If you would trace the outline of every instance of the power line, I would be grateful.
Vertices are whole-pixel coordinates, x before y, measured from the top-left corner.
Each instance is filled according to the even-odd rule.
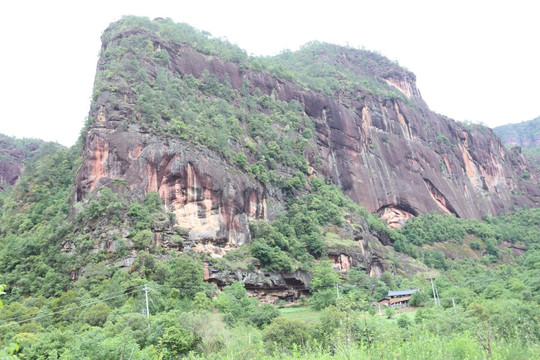
[[[139,290],[145,290],[146,285],[140,285],[138,286],[130,287],[116,293],[118,295],[111,296],[86,303],[83,303],[88,300],[82,300],[69,304],[61,306],[55,308],[56,311],[51,312],[41,315],[19,321],[13,321],[8,324],[2,324],[6,322],[33,315],[25,314],[0,320],[0,328],[6,327],[31,321],[43,318],[65,312],[78,309],[78,308],[85,307],[133,293]],[[311,290],[311,287],[309,287],[298,285],[294,285],[290,286],[278,286],[274,289],[264,289],[269,292],[273,290],[278,291],[284,289]],[[162,285],[154,283],[152,286],[171,288],[182,290],[188,290],[193,288],[187,287],[178,288],[167,285]],[[321,286],[317,287],[317,290],[322,289],[334,288],[336,285],[329,285],[327,286]],[[153,288],[151,287],[147,287],[146,291]],[[39,311],[33,314],[34,315],[39,314]],[[62,309],[64,310],[57,310]]]
[[[103,299],[98,300],[93,302],[78,306],[77,306],[62,310],[49,313],[28,319],[23,320],[6,324],[0,325],[0,328],[6,327],[31,321],[43,318],[57,314],[77,309],[81,307],[84,307],[102,302],[111,299],[126,295],[127,294],[139,291],[139,289],[135,289],[119,295],[113,296]]]
[[[15,320],[24,317],[36,315],[40,313],[40,311],[38,311],[33,314],[26,314],[0,320],[0,324],[6,322],[6,321]],[[79,303],[84,302],[90,300],[88,299],[84,299],[82,300],[76,301],[73,303],[61,306],[59,306],[53,309],[49,309],[49,311],[52,310],[56,311],[57,310],[74,305],[76,305]],[[129,287],[121,291],[113,292],[109,294],[118,294],[122,295],[127,294],[125,291],[133,289],[141,288],[144,286],[142,285],[137,285],[139,286],[135,286]],[[85,305],[79,305],[82,306],[87,306]],[[108,299],[104,299],[102,300],[106,300]]]

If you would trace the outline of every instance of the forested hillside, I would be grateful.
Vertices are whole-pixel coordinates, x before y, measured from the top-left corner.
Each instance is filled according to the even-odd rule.
[[[38,139],[18,139],[0,134],[0,191],[14,184],[19,178],[23,168],[23,163],[31,164],[37,158],[48,152],[54,151],[61,146],[59,144],[47,143]]]
[[[540,209],[536,206],[540,192],[534,170],[520,154],[506,151],[488,128],[464,126],[429,112],[414,84],[414,75],[376,53],[318,43],[268,58],[249,58],[242,49],[188,26],[163,19],[125,17],[105,30],[88,121],[76,146],[68,148],[43,144],[35,155],[26,155],[20,178],[0,192],[0,283],[4,283],[0,313],[1,356],[19,356],[24,359],[326,359],[391,358],[414,359],[530,359],[540,357]],[[411,296],[409,311],[381,306],[376,302],[394,290],[421,289]]]
[[[495,127],[494,130],[505,145],[510,147],[519,146],[524,155],[538,168],[540,168],[540,116],[538,118],[520,123],[515,124],[511,124]]]

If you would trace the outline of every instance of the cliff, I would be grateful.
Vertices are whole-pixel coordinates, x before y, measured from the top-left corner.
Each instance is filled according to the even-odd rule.
[[[85,131],[81,166],[76,176],[73,203],[88,204],[104,188],[114,188],[118,181],[126,183],[130,198],[141,201],[150,190],[158,192],[171,218],[169,234],[174,226],[183,229],[183,250],[191,249],[218,258],[253,241],[252,222],[260,220],[270,223],[295,207],[291,204],[313,191],[313,179],[323,179],[326,184],[336,184],[350,199],[376,214],[392,228],[400,227],[412,217],[433,211],[468,218],[501,214],[517,207],[540,205],[538,175],[519,152],[507,151],[492,130],[479,126],[466,126],[431,112],[416,87],[415,75],[376,53],[313,42],[295,53],[288,52],[271,58],[249,58],[241,49],[209,37],[188,26],[161,19],[153,21],[130,17],[113,24],[104,33],[91,108]],[[334,260],[335,267],[344,270],[359,265],[372,275],[379,275],[387,268],[386,259],[392,239],[361,218],[335,210],[349,218],[336,221],[337,227],[325,227],[326,239],[309,232],[302,238],[310,257],[321,255],[320,241],[324,241],[324,252]],[[277,292],[280,298],[289,296],[290,288],[307,288],[306,277],[295,272],[303,258],[297,251],[295,267],[286,261],[278,264],[283,274],[274,279],[254,269],[221,269],[207,262],[206,280],[223,285],[237,280],[263,291]],[[263,235],[270,243],[260,243],[258,259],[253,262],[261,268],[266,255],[276,259],[293,247],[287,244],[287,230],[281,228],[281,235]],[[170,243],[161,235],[164,231],[153,228],[153,246]],[[321,205],[309,203],[305,211],[312,211]],[[96,238],[106,237],[98,227],[94,232]]]
[[[516,207],[538,205],[540,193],[536,185],[518,180],[520,175],[528,170],[526,160],[518,154],[505,150],[497,136],[489,129],[477,126],[470,128],[431,112],[420,96],[413,74],[386,60],[379,66],[382,57],[363,51],[332,46],[308,49],[317,55],[312,63],[329,62],[336,68],[370,81],[387,93],[373,91],[369,88],[338,86],[333,96],[304,87],[293,81],[274,76],[271,71],[246,65],[244,61],[227,61],[182,43],[178,43],[144,26],[130,27],[120,23],[112,26],[105,34],[96,80],[96,91],[90,114],[91,121],[84,145],[83,166],[77,177],[77,200],[81,201],[87,192],[113,179],[126,179],[136,194],[156,189],[177,217],[178,223],[191,229],[195,237],[218,239],[228,246],[246,242],[246,223],[252,219],[270,219],[274,210],[267,203],[271,196],[273,204],[281,202],[279,190],[256,179],[218,151],[199,145],[188,129],[186,107],[182,107],[177,135],[168,130],[175,121],[173,109],[158,109],[154,120],[143,107],[147,89],[140,85],[142,78],[152,90],[147,97],[154,96],[164,79],[184,81],[177,89],[178,101],[189,102],[192,95],[183,88],[189,80],[197,90],[194,96],[222,102],[235,119],[241,136],[227,138],[225,146],[235,152],[244,152],[250,165],[258,160],[247,145],[264,139],[250,132],[250,123],[241,119],[243,94],[256,94],[282,104],[299,104],[302,112],[314,126],[314,136],[301,152],[314,173],[339,185],[347,195],[394,226],[412,216],[431,211],[451,213],[459,217],[480,217],[485,214],[497,215]],[[280,163],[274,166],[278,176],[287,176],[296,170],[294,165]],[[273,112],[259,102],[250,112],[269,116]],[[230,92],[221,94],[207,85],[212,81]],[[282,139],[288,135],[279,128],[277,133]],[[111,73],[116,66],[121,66],[122,72]],[[339,83],[338,75],[330,74]]]

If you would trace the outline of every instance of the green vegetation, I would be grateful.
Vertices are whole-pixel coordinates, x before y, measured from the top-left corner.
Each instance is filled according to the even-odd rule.
[[[333,96],[344,92],[354,97],[358,96],[360,89],[370,94],[381,96],[392,99],[400,99],[405,101],[405,96],[398,90],[387,84],[384,79],[397,74],[411,75],[397,64],[377,53],[365,50],[361,50],[313,41],[305,45],[295,52],[285,51],[276,56],[256,59],[251,63],[254,68],[268,69],[274,76],[294,81],[303,86],[325,94]]]
[[[92,109],[98,100],[116,109],[125,104],[127,94],[136,104],[136,112],[128,121],[144,130],[174,138],[188,139],[218,152],[231,163],[249,171],[262,183],[284,184],[285,180],[277,177],[275,170],[278,163],[305,173],[308,167],[303,155],[312,140],[314,128],[313,121],[304,112],[298,101],[284,102],[271,95],[264,94],[247,81],[238,89],[233,88],[227,75],[221,79],[205,70],[199,79],[189,75],[182,75],[169,66],[167,52],[172,50],[154,48],[154,37],[171,40],[179,44],[186,44],[208,55],[218,55],[221,59],[244,63],[248,60],[243,51],[228,43],[215,39],[184,24],[175,24],[168,20],[152,21],[136,17],[126,17],[122,21],[112,24],[102,37],[105,45],[101,58],[100,67],[95,82]],[[145,31],[125,37],[118,35],[129,29],[141,29]],[[150,74],[145,64],[150,64],[157,69],[157,74]],[[89,125],[96,119],[89,119]]]
[[[181,355],[197,358],[243,357],[322,358],[356,356],[388,357],[407,356],[412,350],[420,358],[484,358],[490,350],[494,358],[534,357],[538,355],[539,253],[539,209],[526,209],[495,218],[486,217],[482,220],[466,220],[447,215],[428,214],[416,217],[400,230],[390,230],[374,216],[345,197],[337,187],[314,177],[309,181],[299,172],[283,190],[291,194],[285,213],[272,223],[254,223],[254,244],[239,248],[219,261],[210,260],[224,268],[254,269],[255,260],[270,269],[304,268],[314,272],[310,296],[298,302],[311,307],[276,308],[248,297],[246,289],[239,283],[220,290],[203,280],[202,256],[175,248],[167,251],[153,243],[153,229],[171,226],[158,194],[152,191],[139,201],[125,195],[126,184],[120,181],[103,188],[72,214],[69,205],[78,149],[60,149],[37,160],[10,191],[0,193],[1,272],[7,285],[4,308],[0,312],[0,336],[5,344],[16,344],[27,359],[54,358],[72,359],[85,358],[110,359],[133,354],[132,359],[176,358]],[[371,278],[359,267],[338,275],[324,258],[325,246],[353,246],[328,230],[340,227],[354,214],[364,216],[371,232],[385,234],[394,240],[395,248],[416,256],[427,264],[443,270],[434,279],[442,305],[434,306],[428,280],[420,274],[406,277],[385,272],[380,278]],[[371,304],[392,289],[420,288],[425,290],[414,294],[411,303],[422,307],[413,315],[396,313],[373,317],[379,310]],[[486,253],[482,258],[453,261],[429,249],[430,245],[445,242],[464,242],[471,236],[470,246]],[[101,250],[93,231],[99,227],[108,228],[116,242],[116,253]],[[502,240],[528,247],[524,255],[503,265]],[[132,267],[123,268],[114,260],[139,249]],[[144,285],[149,289],[149,321],[141,311],[146,309]],[[173,237],[181,245],[186,234],[179,228]],[[63,250],[64,239],[74,239],[75,248]],[[272,249],[267,259],[256,247]],[[73,282],[72,277],[82,266],[85,271]],[[116,230],[121,228],[128,237],[126,242]],[[522,349],[521,356],[512,351],[515,347]],[[6,351],[15,352],[16,347],[11,345]],[[490,335],[490,346],[483,347]]]
[[[420,215],[408,221],[402,229],[394,231],[393,238],[395,240],[394,249],[407,254],[415,258],[421,258],[429,266],[441,269],[447,269],[450,265],[442,252],[426,252],[421,247],[427,244],[432,245],[436,242],[445,242],[452,241],[462,245],[464,237],[468,234],[477,239],[471,242],[470,247],[475,250],[480,250],[484,244],[487,254],[484,261],[497,262],[501,257],[498,245],[504,242],[522,244],[528,247],[535,246],[540,238],[540,208],[518,210],[512,213],[495,217],[485,216],[483,220],[471,219],[460,219],[450,215],[441,215],[433,213]]]
[[[314,178],[306,184],[301,173],[291,179],[299,184],[292,186],[287,185],[285,189],[291,189],[292,194],[297,193],[292,189],[299,189],[309,185],[302,197],[291,197],[287,204],[286,211],[270,224],[263,221],[254,223],[252,227],[253,240],[251,251],[254,257],[258,259],[263,267],[272,271],[285,271],[289,272],[299,268],[310,269],[313,259],[325,253],[325,239],[322,226],[331,225],[341,226],[347,213],[357,214],[365,217],[370,227],[375,231],[390,231],[377,217],[367,212],[363,207],[356,204],[346,197],[337,186],[325,184],[320,178]]]
[[[305,154],[313,149],[314,120],[307,115],[298,101],[282,102],[273,94],[264,94],[247,82],[236,90],[228,79],[205,72],[198,78],[173,71],[167,49],[156,46],[155,38],[188,45],[202,53],[235,62],[244,71],[258,69],[326,94],[351,92],[354,98],[364,92],[395,99],[403,96],[382,81],[394,75],[411,75],[378,54],[311,42],[295,54],[287,52],[272,58],[249,59],[239,48],[187,26],[169,21],[126,17],[103,34],[104,45],[92,103],[94,111],[98,101],[119,111],[128,101],[137,105],[125,125],[174,139],[183,139],[216,151],[231,165],[230,171],[245,171],[283,196],[285,208],[270,222],[251,223],[252,241],[218,259],[188,250],[192,240],[185,228],[175,227],[174,214],[168,213],[156,191],[133,195],[126,181],[116,180],[92,192],[81,202],[73,205],[75,175],[80,165],[81,144],[68,149],[45,143],[26,154],[24,173],[17,184],[0,192],[0,270],[3,307],[0,311],[0,358],[49,359],[347,359],[358,358],[383,359],[524,359],[540,357],[540,209],[522,209],[506,215],[475,220],[431,213],[414,217],[402,229],[392,230],[362,206],[348,199],[339,188],[309,172]],[[299,269],[312,273],[311,286],[295,303],[261,304],[243,284],[233,282],[219,289],[216,284],[205,282],[205,262],[222,272],[255,271],[292,272]],[[361,265],[339,273],[327,256],[328,249],[352,249],[360,253],[377,245],[369,243],[365,249],[351,233],[377,236],[389,242],[377,260],[389,270],[371,278]],[[419,288],[409,303],[419,308],[412,312],[378,308],[375,302],[392,290]],[[442,244],[465,248],[472,257],[450,258]],[[434,303],[429,277],[433,279],[441,303]],[[405,262],[427,271],[414,274],[405,270]],[[158,72],[150,72],[144,64],[151,64]],[[443,144],[449,140],[441,136],[436,142]],[[17,149],[27,149],[24,140]]]

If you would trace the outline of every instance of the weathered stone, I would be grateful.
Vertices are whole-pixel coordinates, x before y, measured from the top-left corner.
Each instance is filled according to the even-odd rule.
[[[270,303],[277,304],[280,300],[291,301],[295,300],[303,294],[307,294],[310,288],[311,273],[300,270],[293,273],[271,273],[258,270],[249,271],[245,270],[218,270],[205,263],[205,280],[214,283],[221,288],[234,282],[238,282],[243,284],[250,295],[258,298],[259,300]]]

